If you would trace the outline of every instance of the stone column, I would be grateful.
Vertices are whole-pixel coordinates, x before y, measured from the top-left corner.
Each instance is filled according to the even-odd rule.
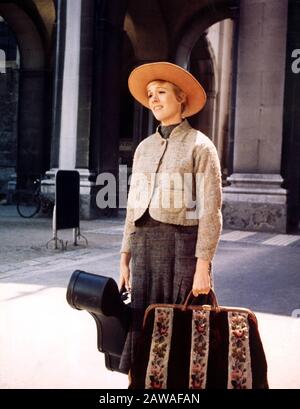
[[[45,70],[29,70],[20,69],[19,105],[18,128],[18,147],[17,170],[18,177],[21,181],[23,176],[39,175],[43,173],[43,150],[45,127],[45,118],[44,114],[45,108],[44,102],[45,94]]]
[[[123,37],[124,33],[123,28],[123,24],[127,5],[127,1],[111,0],[107,2],[106,0],[95,0],[94,52],[93,71],[93,88],[91,120],[90,161],[90,165],[97,175],[101,173],[109,173],[113,175],[118,179],[119,169],[119,147],[120,125],[120,102],[122,51]],[[118,191],[114,198],[118,203]],[[116,210],[111,213],[108,214],[117,214]],[[106,212],[100,212],[100,214],[106,214]]]
[[[51,148],[50,167],[56,169],[59,165],[60,130],[61,128],[62,100],[63,82],[64,68],[65,52],[66,30],[66,11],[67,3],[62,0],[56,0],[55,3],[56,11],[56,15],[54,31],[53,51],[54,59],[53,82],[53,88],[52,95],[53,93],[52,110],[52,127],[51,131],[52,135],[51,142]]]
[[[237,71],[237,89],[235,119],[233,173],[228,179],[231,185],[224,188],[223,205],[224,228],[279,232],[286,232],[286,190],[281,187],[283,180],[280,174],[283,126],[285,62],[287,26],[288,0],[242,0],[240,9]]]
[[[80,49],[81,10],[81,6],[82,0],[67,0],[66,27],[66,32],[65,53],[62,96],[60,141],[59,158],[59,169],[74,169],[76,164],[77,131],[78,115],[79,83]]]
[[[95,185],[96,173],[90,165],[90,144],[91,122],[92,99],[93,55],[93,41],[94,37],[93,33],[94,17],[94,0],[83,0],[81,7],[81,20],[80,43],[79,85],[78,94],[77,129],[76,169],[80,172],[80,177],[81,216],[85,219],[90,219],[97,216],[97,210],[95,204]]]
[[[300,138],[300,58],[300,26],[299,22],[300,10],[300,1],[289,1],[288,30],[286,60],[285,95],[284,124],[284,132],[282,168],[285,186],[288,191],[288,228],[290,232],[300,231]]]
[[[78,108],[79,68],[80,34],[81,0],[76,0],[73,2],[70,0],[59,0],[55,1],[56,9],[55,44],[55,58],[53,98],[51,162],[51,168],[46,174],[48,178],[42,181],[42,192],[53,196],[55,192],[55,177],[58,169],[66,169],[73,170],[75,166],[77,134],[77,112]]]
[[[154,132],[157,125],[155,127],[156,122],[151,112],[140,104],[134,100],[134,110],[133,125],[134,123],[133,130],[133,145],[135,150],[139,143],[148,136]]]
[[[43,181],[43,191],[53,194],[55,189],[55,177],[58,169],[77,169],[80,174],[81,217],[87,219],[93,217],[91,202],[92,191],[96,182],[90,180],[95,179],[95,175],[89,169],[89,152],[92,80],[93,44],[93,0],[68,0],[65,2],[57,0],[56,49],[56,57],[54,87],[52,145],[51,170],[46,173],[49,179]]]

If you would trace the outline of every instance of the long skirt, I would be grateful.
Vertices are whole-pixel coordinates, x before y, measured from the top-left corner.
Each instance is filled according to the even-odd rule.
[[[183,303],[191,290],[196,266],[195,250],[198,230],[198,226],[182,226],[163,223],[153,220],[149,215],[136,222],[136,231],[130,236],[131,244],[131,294],[132,322],[127,337],[121,359],[120,368],[127,372],[133,364],[139,337],[141,333],[145,309],[152,303]]]

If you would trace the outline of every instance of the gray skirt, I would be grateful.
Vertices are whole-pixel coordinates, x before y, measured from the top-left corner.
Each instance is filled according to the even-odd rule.
[[[151,304],[158,303],[183,303],[192,287],[196,264],[195,250],[198,231],[198,226],[182,226],[163,223],[151,219],[148,214],[136,223],[136,231],[131,236],[131,293],[132,323],[125,344],[120,363],[120,368],[124,371],[128,372],[135,358],[135,353],[142,326],[145,309]]]

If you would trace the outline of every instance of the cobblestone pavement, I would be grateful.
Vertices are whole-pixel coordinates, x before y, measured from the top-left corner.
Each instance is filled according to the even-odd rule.
[[[59,236],[68,244],[66,250],[54,250],[52,241],[46,248],[46,242],[52,238],[51,220],[47,218],[22,219],[17,214],[13,206],[0,206],[0,360],[0,388],[127,388],[127,376],[105,370],[103,354],[98,352],[96,346],[96,329],[93,319],[88,313],[71,309],[65,300],[67,284],[73,271],[77,269],[112,277],[117,280],[120,247],[124,218],[81,221],[81,232],[88,240],[88,247],[82,239],[79,246],[72,245],[72,232],[68,230],[59,232]],[[269,367],[270,388],[300,388],[299,370],[300,366],[300,320],[293,317],[300,313],[300,235],[282,235],[224,230],[214,261],[215,288],[221,305],[231,305],[249,307],[256,313]]]
[[[52,221],[48,218],[37,217],[30,219],[24,219],[19,217],[14,206],[0,206],[0,228],[1,238],[0,255],[1,259],[0,272],[2,278],[11,271],[21,270],[28,267],[48,266],[62,262],[76,262],[82,258],[99,256],[101,252],[109,250],[118,253],[120,245],[120,239],[123,230],[124,218],[81,221],[81,233],[88,238],[88,245],[85,249],[85,239],[80,239],[77,247],[73,245],[72,231],[59,231],[59,236],[67,246],[64,252],[59,245],[59,249],[55,250],[52,239]],[[285,247],[300,248],[300,235],[278,234],[229,230],[222,230],[221,242],[246,244],[250,246],[254,244],[259,245],[271,246],[275,248]]]

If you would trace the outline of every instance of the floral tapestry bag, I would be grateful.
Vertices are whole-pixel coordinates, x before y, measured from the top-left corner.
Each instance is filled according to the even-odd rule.
[[[130,389],[268,389],[267,370],[267,364],[255,314],[250,309],[219,306],[214,292],[211,289],[212,299],[211,305],[188,305],[192,295],[191,291],[184,304],[152,304],[145,310],[143,329],[137,351],[137,358],[131,369],[131,378]]]

